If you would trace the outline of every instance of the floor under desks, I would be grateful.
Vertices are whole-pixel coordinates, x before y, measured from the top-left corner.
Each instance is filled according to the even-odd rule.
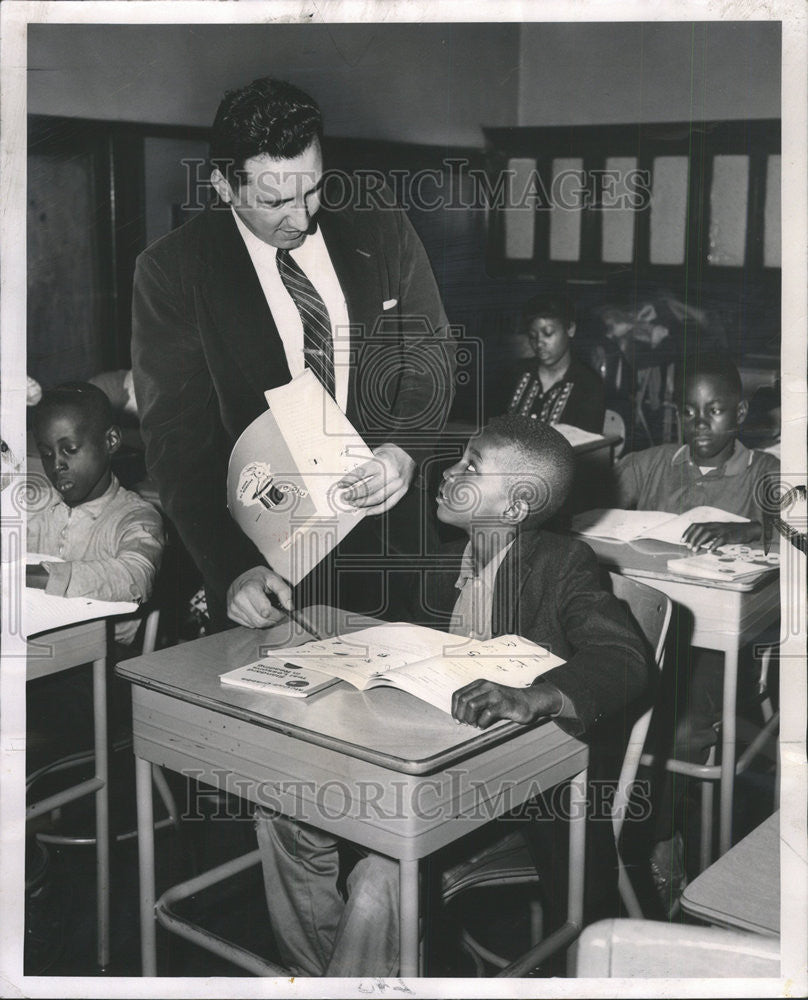
[[[26,975],[98,976],[96,964],[94,847],[90,846],[48,846],[48,866],[26,899],[27,923]],[[249,810],[237,800],[223,800],[218,794],[172,775],[169,780],[183,818],[179,832],[169,827],[157,833],[157,892],[180,880],[254,848],[255,838]],[[185,911],[208,928],[272,960],[279,960],[268,920],[262,882],[253,869],[182,904]],[[493,950],[512,957],[527,949],[528,897],[525,887],[470,892],[456,902],[471,933]],[[112,942],[108,976],[140,976],[137,864],[137,840],[133,837],[114,844],[112,863]],[[165,976],[242,976],[244,972],[187,942],[158,930],[158,970]],[[773,771],[764,761],[739,779],[736,803],[736,842],[773,811]],[[430,930],[434,943],[431,976],[475,976],[473,963],[457,946],[458,924],[451,909]],[[133,768],[130,749],[124,746],[113,753],[113,828],[119,833],[135,828]],[[65,808],[59,826],[63,831],[93,836],[92,804],[77,803]],[[642,902],[647,915],[660,919],[649,881]],[[556,961],[537,975],[564,975],[564,963]],[[30,881],[37,859],[33,853],[28,872]]]

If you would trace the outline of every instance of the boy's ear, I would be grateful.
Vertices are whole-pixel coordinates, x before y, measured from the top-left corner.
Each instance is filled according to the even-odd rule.
[[[503,518],[511,524],[518,524],[525,520],[529,513],[529,507],[527,502],[522,498],[518,498],[513,500],[503,513]]]
[[[229,183],[218,168],[214,168],[210,177],[211,183],[220,199],[229,205],[233,199],[233,194]]]
[[[742,425],[745,420],[748,413],[748,400],[742,399],[738,404],[736,412],[736,418],[738,426]]]
[[[116,425],[111,425],[105,433],[105,438],[108,454],[113,454],[120,448],[122,441],[120,428]]]
[[[576,331],[576,323],[572,322],[567,328],[567,335],[570,339],[574,338]]]

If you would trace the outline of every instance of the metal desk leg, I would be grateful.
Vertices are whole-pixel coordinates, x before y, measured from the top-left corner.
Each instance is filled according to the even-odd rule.
[[[732,842],[732,827],[735,769],[736,733],[736,711],[738,672],[738,650],[737,646],[725,651],[723,697],[722,728],[722,754],[721,767],[719,853],[722,855],[730,849]]]
[[[585,875],[585,862],[587,803],[587,778],[588,770],[586,768],[572,779],[570,786],[569,868],[568,875],[568,906],[566,924],[575,928],[579,934],[583,926]],[[569,975],[573,976],[576,964],[576,944],[572,942],[567,953],[567,967]]]
[[[399,860],[400,874],[400,976],[405,977],[417,977],[419,973],[419,887],[418,880],[419,864],[418,860]]]
[[[136,782],[139,872],[142,976],[156,976],[155,876],[154,853],[153,809],[152,798],[151,763],[136,756]]]
[[[97,959],[99,967],[103,970],[109,964],[110,952],[110,847],[109,824],[109,783],[106,682],[106,657],[93,661],[93,701],[94,725],[95,776],[101,783],[95,794],[96,818],[97,938]]]

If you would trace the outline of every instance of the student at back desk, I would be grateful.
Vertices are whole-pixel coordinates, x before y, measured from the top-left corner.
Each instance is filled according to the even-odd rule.
[[[688,367],[675,396],[682,401],[680,413],[684,445],[666,444],[626,455],[614,468],[614,507],[666,511],[678,514],[705,504],[748,518],[748,522],[707,522],[690,525],[681,540],[694,551],[732,544],[762,543],[762,513],[759,504],[764,477],[779,476],[779,461],[769,454],[747,449],[737,438],[748,408],[737,367],[728,359],[704,356]],[[723,656],[713,651],[697,650],[681,655],[676,666],[677,705],[666,706],[676,713],[673,757],[702,764],[717,737],[715,726],[721,719],[723,680]],[[673,910],[686,883],[682,836],[675,813],[680,809],[686,795],[685,776],[677,776],[675,798],[669,776],[659,802],[651,864],[654,880],[666,910]],[[742,663],[750,677],[752,664]]]

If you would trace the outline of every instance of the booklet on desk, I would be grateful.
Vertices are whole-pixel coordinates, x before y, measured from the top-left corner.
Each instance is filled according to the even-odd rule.
[[[265,392],[269,409],[250,424],[238,439],[230,456],[227,484],[227,504],[233,519],[262,553],[273,570],[295,585],[305,576],[362,520],[364,512],[345,503],[336,485],[344,475],[372,457],[371,451],[309,368],[287,384]]]
[[[669,559],[667,563],[668,570],[678,575],[710,581],[736,582],[743,583],[752,581],[767,573],[777,569],[779,565],[779,555],[775,553],[764,554],[762,550],[745,550],[742,554],[740,546],[725,546],[711,552],[684,558]]]
[[[376,626],[334,638],[276,650],[258,662],[221,675],[220,682],[259,691],[302,697],[341,679],[362,691],[377,687],[393,687],[411,694],[445,712],[451,713],[452,692],[478,678],[516,687],[528,687],[536,677],[565,662],[537,644],[516,635],[506,635],[484,641],[472,640],[433,629],[401,623]]]
[[[745,522],[749,519],[709,506],[699,506],[678,515],[668,512],[613,509],[598,509],[578,514],[573,518],[572,531],[578,534],[623,543],[643,539],[651,539],[682,545],[682,535],[691,524],[715,521],[722,522]]]

